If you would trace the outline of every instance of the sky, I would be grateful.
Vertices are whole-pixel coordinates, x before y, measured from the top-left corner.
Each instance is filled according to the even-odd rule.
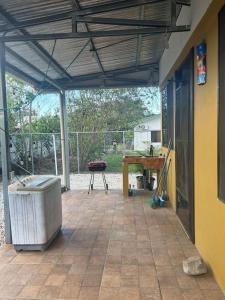
[[[40,94],[42,95],[38,95],[33,102],[33,109],[37,111],[39,116],[41,116],[47,114],[53,114],[59,109],[60,105],[60,99],[58,94]],[[158,105],[154,106],[156,107],[152,107],[153,114],[154,113],[159,113],[158,109]],[[148,99],[147,99],[143,97],[144,102],[148,105]],[[160,101],[159,97],[159,93],[156,100],[156,101]],[[79,94],[79,91],[76,92]]]

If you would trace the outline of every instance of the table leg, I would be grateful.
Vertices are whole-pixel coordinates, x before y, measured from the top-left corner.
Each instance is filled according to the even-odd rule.
[[[157,188],[159,186],[159,182],[160,174],[160,170],[157,170]]]
[[[128,197],[128,183],[129,185],[128,180],[128,164],[124,163],[123,166],[123,195],[124,197]]]

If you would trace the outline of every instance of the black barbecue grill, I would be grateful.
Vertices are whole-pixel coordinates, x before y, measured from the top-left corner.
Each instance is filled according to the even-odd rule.
[[[104,172],[107,166],[106,162],[104,161],[93,161],[88,163],[88,168],[91,173],[91,176],[89,186],[88,194],[91,192],[89,191],[94,189],[94,179],[95,173],[100,173],[102,174],[102,178],[105,191],[106,194],[108,190],[108,185],[106,181],[105,172]]]

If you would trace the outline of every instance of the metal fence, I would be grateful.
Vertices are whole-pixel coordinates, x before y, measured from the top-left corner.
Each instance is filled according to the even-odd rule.
[[[106,132],[69,132],[70,171],[72,173],[78,173],[87,171],[87,164],[89,161],[102,159],[107,161],[108,166],[107,169],[108,172],[121,172],[122,159],[125,154],[143,154],[147,152],[151,141],[149,137],[149,133],[146,130],[143,137],[143,132],[125,131],[108,131]],[[19,134],[11,135],[10,140],[10,146],[11,160],[13,168],[18,174],[24,174],[23,168],[34,174],[51,174],[60,175],[62,172],[61,147],[61,139],[59,133],[33,133],[31,134]]]

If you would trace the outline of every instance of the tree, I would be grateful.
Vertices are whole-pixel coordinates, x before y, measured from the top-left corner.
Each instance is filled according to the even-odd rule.
[[[151,107],[146,100],[153,102],[157,97],[157,92],[154,88],[152,96],[150,90],[146,89],[143,93],[142,89],[133,88],[125,89],[102,89],[86,90],[78,92],[76,91],[69,92],[67,95],[68,103],[68,124],[70,132],[93,132],[79,135],[80,158],[81,168],[84,169],[87,162],[100,157],[104,151],[104,139],[105,141],[104,131],[129,130],[133,130],[134,126],[144,118],[152,114]],[[122,134],[114,134],[113,138],[120,144],[122,141]],[[74,138],[71,142],[71,148],[76,150],[76,141]]]

